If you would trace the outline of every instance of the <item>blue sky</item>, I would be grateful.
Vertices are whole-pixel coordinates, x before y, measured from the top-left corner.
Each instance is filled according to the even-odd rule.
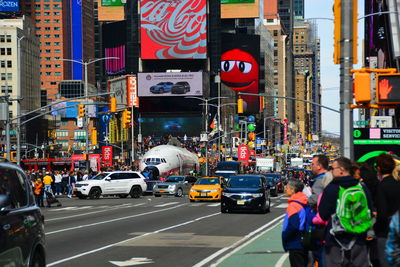
[[[329,20],[316,20],[318,27],[318,34],[321,40],[321,84],[322,104],[335,109],[339,110],[339,89],[340,83],[339,76],[340,72],[339,65],[333,65],[333,22]],[[332,5],[333,7],[333,0],[305,0],[305,18],[333,18]],[[322,109],[322,130],[339,134],[340,132],[340,115],[328,110]],[[358,57],[359,63],[361,60],[361,45],[363,37],[363,21],[360,21],[358,29],[358,37],[359,35],[358,46],[359,50]],[[358,4],[359,13],[359,17],[363,15],[364,1],[360,0]],[[359,64],[353,68],[360,68],[360,64]]]

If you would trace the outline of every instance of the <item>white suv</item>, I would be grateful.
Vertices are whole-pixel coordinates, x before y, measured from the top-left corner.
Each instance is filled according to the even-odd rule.
[[[133,198],[138,198],[146,191],[147,187],[144,176],[138,172],[130,171],[117,171],[113,172],[104,172],[99,174],[91,179],[84,181],[77,182],[75,186],[75,192],[77,196],[81,199],[85,199],[88,197],[91,199],[98,199],[102,195],[118,195],[122,198],[126,198],[129,194]]]

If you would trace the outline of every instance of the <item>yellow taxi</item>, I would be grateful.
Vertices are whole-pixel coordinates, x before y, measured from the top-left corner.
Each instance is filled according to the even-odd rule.
[[[203,200],[216,201],[214,200],[220,201],[221,199],[222,186],[224,182],[224,178],[222,177],[202,177],[197,180],[190,190],[189,195],[190,202],[193,202],[197,200]]]

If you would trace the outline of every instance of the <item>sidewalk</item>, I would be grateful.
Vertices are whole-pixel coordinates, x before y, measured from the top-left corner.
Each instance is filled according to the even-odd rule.
[[[220,259],[215,266],[221,267],[244,266],[264,266],[289,267],[288,254],[284,253],[281,240],[282,224],[282,220],[281,222],[264,231],[261,235],[239,247]]]

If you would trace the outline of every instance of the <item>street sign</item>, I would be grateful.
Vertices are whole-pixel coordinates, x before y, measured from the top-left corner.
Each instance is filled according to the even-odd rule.
[[[361,120],[359,121],[355,121],[355,124],[358,126],[368,126],[369,125],[369,121],[367,120]]]
[[[10,135],[16,135],[16,131],[15,130],[11,130],[10,133]],[[6,135],[6,131],[4,129],[2,132],[2,135]]]

